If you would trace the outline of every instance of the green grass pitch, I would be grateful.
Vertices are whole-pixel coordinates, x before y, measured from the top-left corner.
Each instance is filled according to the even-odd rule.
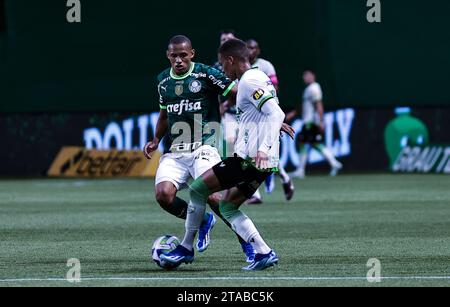
[[[210,248],[203,254],[197,254],[194,263],[171,272],[161,270],[151,261],[149,250],[155,238],[164,234],[183,235],[184,223],[161,210],[154,200],[154,182],[150,180],[0,180],[0,286],[73,286],[65,280],[68,271],[67,260],[74,257],[80,260],[82,282],[76,286],[206,286],[290,286],[450,286],[450,177],[426,175],[345,175],[335,178],[312,176],[302,181],[296,181],[296,195],[291,203],[285,201],[278,180],[276,192],[270,196],[263,193],[265,202],[263,206],[244,206],[243,210],[252,218],[265,239],[280,255],[280,264],[275,268],[260,272],[245,273],[240,269],[246,264],[236,237],[219,221],[214,229]],[[382,283],[369,283],[366,278],[369,269],[366,265],[370,258],[378,258],[381,263]],[[186,191],[180,195],[186,198]]]

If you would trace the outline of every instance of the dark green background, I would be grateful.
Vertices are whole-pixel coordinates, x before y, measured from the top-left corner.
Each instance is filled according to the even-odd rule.
[[[172,35],[182,33],[191,37],[197,51],[197,60],[209,64],[215,60],[219,29],[234,28],[241,38],[257,38],[263,50],[262,57],[269,59],[276,66],[281,84],[281,101],[284,106],[293,106],[299,103],[301,90],[300,73],[304,67],[315,67],[325,91],[325,103],[329,108],[342,106],[373,107],[405,105],[416,106],[435,106],[450,105],[450,95],[447,89],[450,67],[450,2],[445,0],[421,1],[396,0],[382,1],[382,24],[369,24],[366,19],[366,0],[309,0],[294,2],[254,1],[224,2],[216,1],[82,0],[82,24],[69,24],[66,20],[66,0],[3,0],[6,8],[6,30],[0,34],[0,112],[79,111],[148,111],[157,109],[157,103],[154,77],[169,64],[165,58],[166,43]]]

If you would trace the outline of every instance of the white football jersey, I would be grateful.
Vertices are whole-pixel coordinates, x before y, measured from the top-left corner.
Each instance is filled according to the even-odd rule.
[[[316,82],[309,85],[304,91],[303,97],[302,112],[302,118],[305,123],[313,123],[320,124],[320,119],[318,114],[315,108],[315,103],[323,99],[323,95],[322,90],[320,84]]]
[[[266,137],[278,136],[277,142],[272,145],[269,150],[269,167],[274,168],[278,167],[280,146],[279,137],[280,133],[279,129],[273,130],[274,124],[267,121],[269,117],[260,110],[264,104],[271,99],[278,101],[276,90],[268,76],[260,70],[256,69],[249,69],[241,78],[238,85],[237,101],[236,102],[239,126],[239,132],[235,147],[235,153],[242,158],[246,159],[251,158],[255,158]]]
[[[259,58],[258,58],[252,66],[253,68],[257,68],[262,71],[268,76],[270,77],[276,75],[276,71],[272,63],[266,60]]]

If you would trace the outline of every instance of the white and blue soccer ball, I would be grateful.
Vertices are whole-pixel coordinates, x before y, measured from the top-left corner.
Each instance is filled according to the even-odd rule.
[[[151,251],[152,258],[156,264],[160,267],[164,269],[175,269],[179,265],[174,265],[161,260],[160,258],[161,254],[165,254],[170,252],[174,250],[180,244],[180,240],[175,236],[169,235],[165,235],[155,240],[153,245]]]

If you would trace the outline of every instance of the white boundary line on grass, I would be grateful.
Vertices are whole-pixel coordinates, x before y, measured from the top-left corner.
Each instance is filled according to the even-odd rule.
[[[149,278],[141,277],[143,278],[135,277],[91,277],[89,278],[81,278],[81,282],[96,281],[241,281],[266,281],[264,280],[273,281],[353,281],[367,281],[367,277],[191,277],[175,277]],[[68,280],[64,278],[24,278],[22,279],[0,279],[0,283],[38,282],[68,282]],[[403,277],[382,277],[381,280],[416,280],[420,281],[441,280],[450,280],[450,276],[407,276]]]

